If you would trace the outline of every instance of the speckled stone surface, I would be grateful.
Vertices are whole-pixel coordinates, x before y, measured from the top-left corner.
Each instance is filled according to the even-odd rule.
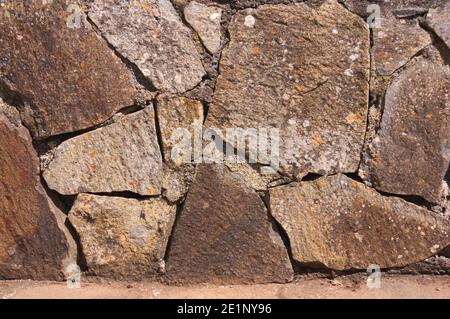
[[[270,190],[270,206],[272,214],[285,230],[290,240],[293,258],[304,265],[338,270],[359,269],[367,269],[372,263],[384,268],[400,267],[420,261],[432,256],[450,245],[450,222],[432,212],[398,198],[382,196],[372,189],[343,175],[339,174],[309,182],[294,183],[276,188]]]
[[[227,128],[279,128],[280,160],[280,169],[286,174],[300,177],[308,173],[352,172],[357,170],[365,133],[369,82],[369,32],[362,20],[334,1],[325,1],[320,7],[312,8],[304,4],[271,6],[265,5],[257,8],[240,11],[233,17],[229,27],[231,40],[223,51],[216,88],[205,126],[220,129],[223,134]],[[301,21],[301,28],[294,27]]]
[[[134,103],[135,89],[132,83],[131,75],[123,63],[108,47],[107,43],[97,36],[90,24],[86,22],[84,14],[80,12],[80,28],[68,28],[67,23],[71,17],[71,12],[68,8],[74,1],[65,0],[44,1],[16,1],[6,0],[0,10],[0,88],[9,94],[18,97],[23,121],[34,137],[41,139],[54,135],[81,130],[102,123],[122,108],[128,107]]]
[[[50,188],[64,195],[70,195],[82,193],[93,193],[132,192],[142,195],[156,195],[161,193],[162,167],[162,157],[157,140],[153,107],[150,106],[141,111],[119,117],[111,124],[73,138],[66,141],[59,145],[54,152],[53,159],[42,175]]]
[[[140,200],[125,198],[79,194],[69,215],[69,219],[79,235],[89,271],[94,275],[111,278],[122,279],[132,279],[151,278],[156,276],[158,272],[163,270],[163,260],[168,240],[175,217],[176,206],[167,204],[164,200],[155,198],[154,199]]]

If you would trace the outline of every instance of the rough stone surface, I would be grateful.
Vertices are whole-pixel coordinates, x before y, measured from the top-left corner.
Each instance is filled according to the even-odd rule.
[[[76,262],[76,247],[73,240],[64,228],[65,216],[53,203],[49,198],[40,182],[39,173],[39,160],[32,146],[31,137],[25,128],[15,126],[0,112],[0,134],[1,138],[0,161],[0,279],[9,279],[60,280],[65,278],[67,266]]]
[[[424,260],[440,251],[450,244],[450,221],[440,217],[427,210],[398,198],[383,196],[363,184],[350,179],[344,175],[339,174],[334,176],[321,178],[311,182],[294,183],[270,190],[270,204],[272,215],[283,226],[289,237],[294,259],[304,264],[327,267],[335,270],[358,269],[365,269],[372,264],[376,264],[383,268],[400,267]]]
[[[186,20],[198,34],[202,42],[210,53],[214,54],[220,49],[221,41],[221,25],[222,9],[215,6],[209,6],[193,1],[184,8],[184,15]]]
[[[180,167],[173,168],[167,165],[164,165],[164,171],[162,185],[162,195],[170,202],[174,203],[183,200],[193,179],[195,172],[195,165],[184,165]]]
[[[162,145],[165,162],[171,165],[180,165],[180,159],[184,158],[193,160],[194,135],[196,129],[201,138],[204,116],[204,111],[202,103],[198,101],[186,98],[164,94],[157,97],[157,107],[158,117],[161,134]],[[187,135],[181,133],[183,129],[191,135],[191,150],[180,147],[185,144],[183,142]],[[176,153],[172,155],[172,149]],[[185,152],[177,152],[183,150]]]
[[[315,9],[303,4],[293,5],[263,6],[238,12],[233,18],[229,27],[231,40],[223,52],[220,67],[220,71],[212,104],[209,110],[206,126],[220,129],[222,133],[226,128],[278,128],[280,132],[280,160],[281,170],[290,175],[302,176],[309,172],[321,173],[350,172],[357,170],[365,132],[369,83],[369,32],[362,20],[348,11],[335,1],[328,0]],[[297,26],[301,20],[301,28]]]
[[[138,66],[142,72],[152,83],[158,89],[173,93],[181,93],[193,88],[201,81],[205,71],[191,37],[191,32],[182,22],[169,0],[136,0],[131,3],[126,0],[118,0],[111,2],[100,0],[95,0],[90,5],[89,16],[112,46],[116,48],[123,56]]]
[[[445,1],[445,5],[441,8],[435,9],[430,10],[427,15],[426,20],[427,25],[443,40],[450,50],[450,1]]]
[[[69,215],[69,219],[80,236],[82,248],[89,271],[94,275],[111,278],[123,278],[138,279],[146,277],[154,277],[163,263],[164,256],[168,240],[175,217],[176,211],[176,206],[170,205],[160,199],[139,200],[126,198],[99,196],[84,194],[79,194]]]
[[[45,138],[54,135],[80,130],[101,123],[109,118],[120,109],[132,105],[135,90],[131,82],[131,76],[127,69],[108,47],[106,43],[96,35],[81,13],[81,28],[70,28],[65,25],[72,14],[65,9],[75,1],[55,0],[50,4],[40,1],[25,1],[21,2],[6,0],[0,10],[0,88],[20,101],[23,122],[36,138]]]
[[[446,0],[338,0],[341,2],[350,10],[355,13],[361,16],[365,17],[369,15],[367,11],[368,6],[372,4],[376,4],[380,6],[382,16],[396,15],[400,14],[401,17],[410,17],[427,11],[428,9],[440,7]]]
[[[9,122],[14,125],[18,127],[22,126],[21,125],[20,115],[17,109],[14,107],[6,103],[0,98],[0,113],[1,113],[8,118]]]
[[[385,192],[408,195],[418,195],[432,202],[438,202],[442,192],[443,179],[449,166],[450,156],[450,73],[448,67],[438,62],[420,56],[409,64],[392,83],[386,93],[384,111],[378,136],[374,138],[364,159],[361,175],[370,181],[375,188]]]
[[[390,75],[396,70],[405,65],[416,53],[430,44],[432,40],[429,34],[421,28],[416,20],[399,20],[393,17],[382,18],[382,28],[374,29],[374,35],[373,58],[377,74],[384,75]]]
[[[410,274],[417,275],[421,274],[442,275],[450,275],[450,259],[442,256],[434,256],[423,261],[407,266],[403,268],[395,269],[389,271],[390,274]]]
[[[200,164],[197,168],[196,176],[193,184],[190,189],[182,211],[175,224],[167,261],[167,273],[169,281],[180,283],[197,283],[201,282],[220,283],[251,283],[284,282],[292,280],[293,272],[286,248],[281,238],[270,221],[267,211],[262,201],[255,192],[248,188],[225,167],[212,164]]]
[[[278,183],[285,183],[290,181],[286,178],[277,173],[273,174],[264,174],[264,167],[258,167],[258,165],[253,165],[246,163],[239,163],[225,162],[226,167],[237,176],[239,176],[246,185],[252,189],[258,192],[262,192],[266,191],[270,185],[272,187],[278,185]]]
[[[56,150],[53,158],[43,175],[49,187],[61,194],[68,195],[83,193],[101,193],[129,191],[144,195],[156,195],[161,193],[162,158],[156,136],[154,112],[151,106],[141,111],[120,117],[112,124],[78,136],[63,142]]]

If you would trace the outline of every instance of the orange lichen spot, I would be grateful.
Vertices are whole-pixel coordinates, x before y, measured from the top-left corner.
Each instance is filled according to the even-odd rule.
[[[156,190],[152,187],[148,187],[146,190],[146,194],[148,195],[152,195],[157,194]]]
[[[297,93],[301,93],[302,89],[301,91],[301,86],[299,84],[295,84],[293,88],[294,88],[294,89]]]
[[[380,161],[379,162],[379,158],[376,156],[374,157],[373,157],[372,161],[373,165],[378,166]]]
[[[259,54],[261,50],[259,47],[253,47],[250,49],[252,54],[255,55]]]
[[[361,122],[362,118],[361,114],[357,113],[349,113],[346,117],[346,122],[351,125],[355,123],[355,122],[357,123]]]
[[[314,132],[312,136],[312,141],[314,145],[318,145],[323,144],[323,141],[318,133]]]
[[[129,188],[136,189],[137,185],[137,181],[135,180],[132,180],[128,181],[128,185],[131,187]]]

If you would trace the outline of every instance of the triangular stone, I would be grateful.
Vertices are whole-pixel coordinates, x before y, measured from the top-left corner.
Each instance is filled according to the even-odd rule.
[[[170,282],[195,283],[205,282],[227,284],[250,283],[285,282],[293,279],[293,271],[286,248],[280,236],[269,219],[269,215],[263,202],[255,192],[246,186],[243,181],[222,166],[211,164],[200,164],[198,168],[194,182],[187,196],[185,204],[181,214],[175,224],[171,243],[168,254],[168,263],[167,274]]]

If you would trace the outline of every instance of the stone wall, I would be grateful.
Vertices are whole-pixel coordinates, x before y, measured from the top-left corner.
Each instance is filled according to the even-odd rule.
[[[48,0],[26,1],[0,0],[0,275],[0,279],[65,280],[78,266],[88,276],[130,280],[159,279],[169,283],[247,283],[290,282],[297,273],[343,273],[364,271],[373,264],[388,272],[450,273],[450,199],[448,170],[450,159],[450,1],[263,0],[133,0]],[[251,152],[250,144],[256,140],[258,146],[276,147],[276,158]],[[374,26],[367,10],[370,4],[378,4],[380,24]],[[240,127],[236,137],[224,133]],[[248,133],[242,144],[234,140]]]

